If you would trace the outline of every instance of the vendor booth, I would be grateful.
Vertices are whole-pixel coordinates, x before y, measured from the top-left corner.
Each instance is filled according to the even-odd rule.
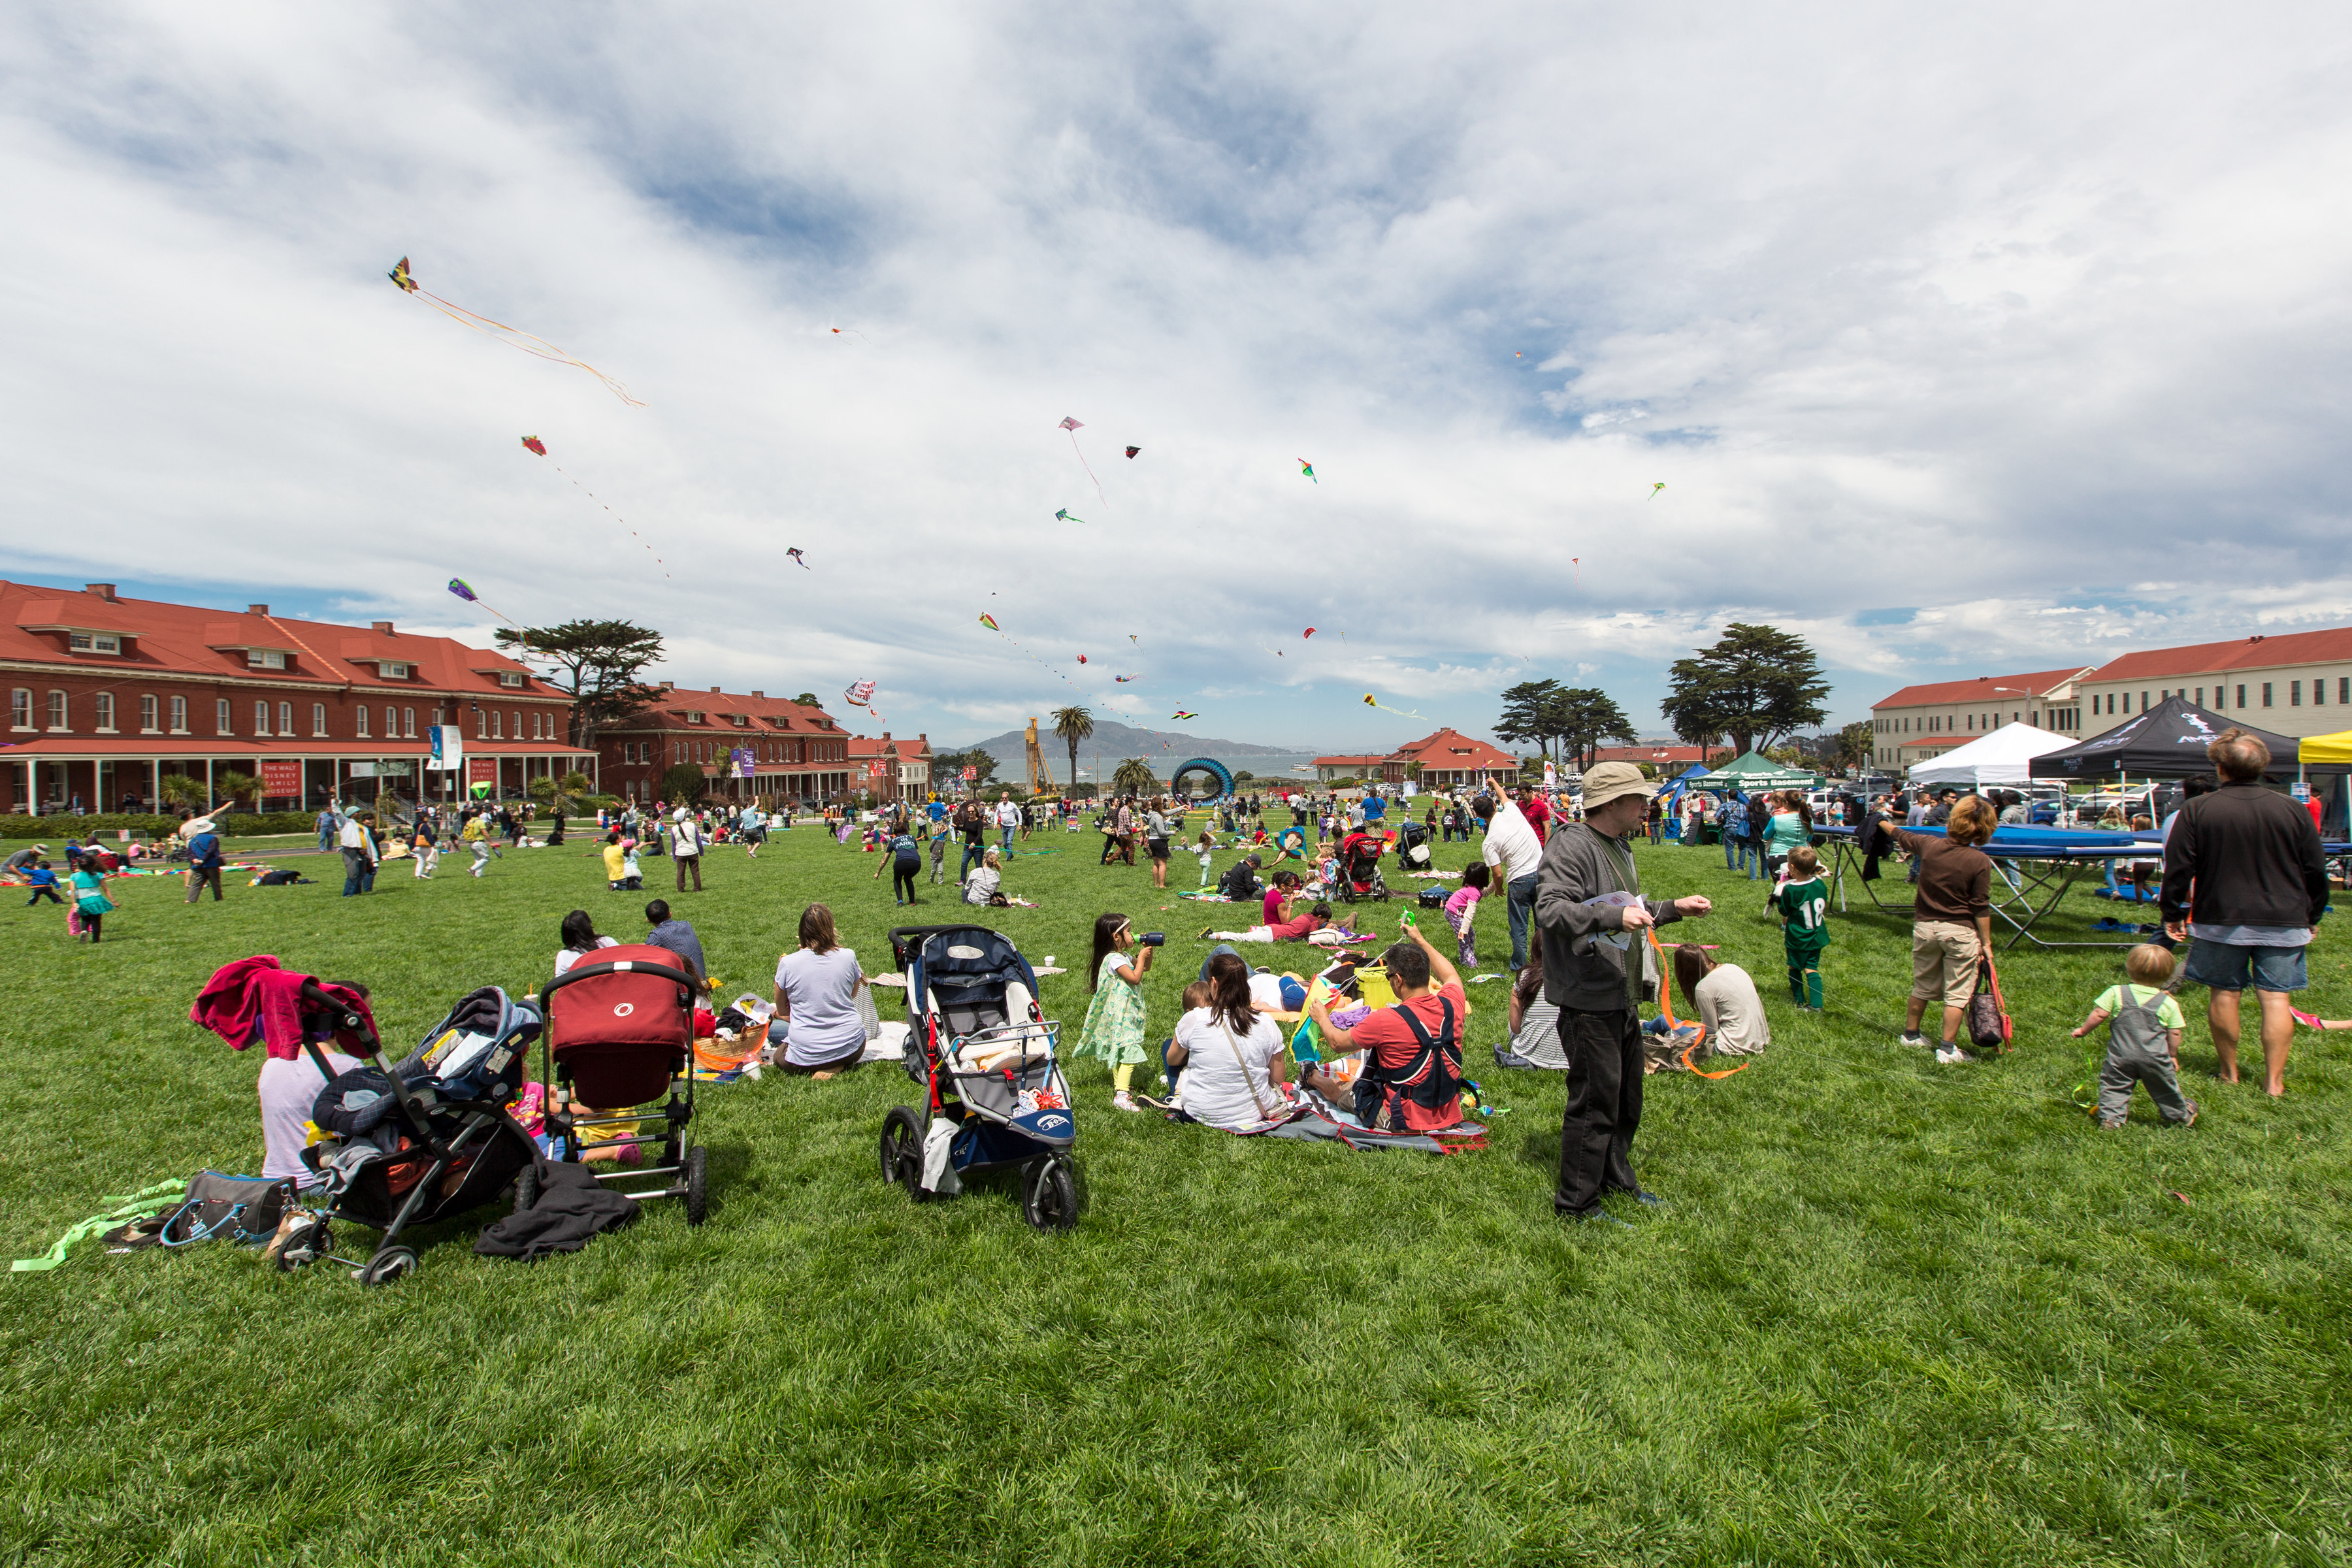
[[[1753,751],[1703,773],[1691,782],[1703,789],[1718,790],[1736,785],[1744,792],[1814,788],[1820,785],[1820,776],[1810,771],[1791,768]]]
[[[1979,789],[1989,785],[2021,785],[2031,781],[2032,759],[2068,748],[2068,737],[2021,722],[2008,724],[1952,751],[1912,765],[1907,771],[1907,781],[1915,786],[1963,785]]]

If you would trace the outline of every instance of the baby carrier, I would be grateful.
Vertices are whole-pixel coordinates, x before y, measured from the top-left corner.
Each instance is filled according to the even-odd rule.
[[[1402,826],[1396,847],[1398,862],[1408,873],[1432,869],[1433,858],[1429,844],[1430,831],[1423,824],[1408,819]]]
[[[1416,1038],[1415,1054],[1400,1068],[1381,1068],[1374,1052],[1367,1051],[1354,1087],[1356,1117],[1368,1128],[1402,1132],[1407,1127],[1402,1103],[1408,1100],[1433,1113],[1457,1100],[1463,1084],[1463,1059],[1458,1033],[1459,1021],[1452,999],[1440,996],[1441,1025],[1433,1036],[1410,1005],[1400,1005],[1393,1009]]]
[[[962,1174],[1017,1165],[1024,1219],[1041,1230],[1074,1226],[1079,1212],[1071,1149],[1077,1130],[1067,1085],[1055,1057],[1060,1024],[1043,1018],[1032,967],[1003,935],[981,926],[901,927],[889,932],[895,961],[908,978],[907,1001],[912,1031],[905,1066],[928,1095],[923,1108],[896,1107],[887,1115],[879,1139],[879,1173],[919,1203],[961,1191]]]
[[[558,1160],[578,1163],[593,1151],[619,1150],[621,1160],[596,1163],[595,1180],[635,1200],[683,1196],[688,1224],[702,1224],[707,1207],[706,1151],[684,1142],[694,1115],[695,1084],[691,1069],[695,1002],[701,986],[677,953],[646,944],[625,944],[590,952],[543,988],[548,1020],[543,1070],[551,1091],[568,1090],[568,1103],[549,1109],[545,1122]],[[533,1172],[518,1184],[517,1210],[528,1209],[536,1199]]]
[[[304,1151],[303,1161],[324,1178],[327,1206],[289,1229],[276,1257],[278,1268],[289,1270],[324,1259],[352,1267],[362,1285],[380,1286],[415,1271],[418,1257],[401,1238],[411,1226],[432,1223],[488,1204],[535,1164],[537,1148],[506,1110],[520,1090],[530,1043],[541,1032],[539,1010],[490,986],[468,994],[399,1064],[387,1063],[371,1016],[306,978],[299,994],[305,1049],[327,1082],[314,1102],[311,1120],[322,1137]],[[331,1223],[346,1220],[382,1232],[375,1250],[365,1262],[334,1256]],[[370,1064],[335,1075],[320,1051],[320,1041],[335,1037],[359,1042]]]

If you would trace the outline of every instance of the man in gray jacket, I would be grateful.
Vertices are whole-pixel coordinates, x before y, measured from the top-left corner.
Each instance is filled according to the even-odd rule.
[[[1608,1189],[1627,1190],[1647,1204],[1660,1201],[1640,1188],[1629,1156],[1641,1112],[1643,1063],[1638,1005],[1643,999],[1647,927],[1710,912],[1711,901],[1701,895],[1664,901],[1643,898],[1629,840],[1644,824],[1654,788],[1631,763],[1599,763],[1584,774],[1583,821],[1556,829],[1543,848],[1536,908],[1544,967],[1545,998],[1559,1008],[1559,1029],[1569,1068],[1555,1209],[1563,1217],[1580,1222],[1604,1215],[1600,1200]],[[1631,897],[1595,902],[1612,893]]]

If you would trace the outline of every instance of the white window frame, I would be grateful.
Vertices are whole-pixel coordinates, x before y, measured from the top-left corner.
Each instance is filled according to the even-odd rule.
[[[269,704],[267,700],[258,700],[254,703],[255,714],[254,734],[257,738],[271,735]]]
[[[12,729],[18,731],[30,731],[34,729],[33,717],[34,711],[32,689],[26,688],[12,689]]]
[[[288,668],[288,656],[283,650],[265,648],[248,648],[246,653],[248,668],[282,670]]]
[[[68,633],[68,647],[70,651],[119,657],[121,651],[121,637],[117,634],[75,631]]]
[[[160,706],[158,699],[154,694],[142,694],[141,700],[141,733],[151,734],[160,732]]]
[[[383,710],[385,734],[383,738],[388,740],[398,738],[397,710],[390,705],[386,705]]]
[[[413,739],[417,737],[415,710],[412,707],[403,709],[403,738]]]
[[[294,707],[291,701],[282,700],[278,703],[277,724],[277,733],[281,737],[291,738],[294,734]]]
[[[370,710],[367,704],[363,702],[355,705],[356,738],[364,739],[371,739]]]
[[[116,732],[114,710],[115,700],[112,692],[100,692],[94,695],[94,732],[108,733]]]
[[[411,678],[413,667],[410,663],[396,661],[378,661],[379,678],[389,680],[404,680]]]
[[[47,728],[49,732],[70,732],[70,705],[68,694],[63,689],[49,689],[47,708],[48,721]]]
[[[190,734],[188,720],[188,700],[184,696],[175,695],[169,699],[169,711],[171,719],[169,732],[176,734]]]
[[[498,677],[499,686],[509,689],[522,689],[526,684],[526,676],[521,671],[499,671]]]
[[[234,736],[233,721],[233,709],[231,700],[223,698],[215,700],[215,733],[220,736]]]
[[[322,702],[314,702],[312,706],[312,734],[314,738],[327,738],[329,734],[327,705]]]

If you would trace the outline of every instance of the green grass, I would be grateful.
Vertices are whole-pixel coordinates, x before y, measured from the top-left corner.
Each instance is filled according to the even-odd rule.
[[[696,1131],[711,1150],[716,1198],[699,1231],[669,1204],[577,1256],[526,1267],[472,1256],[476,1219],[436,1227],[412,1279],[368,1292],[331,1265],[282,1278],[234,1249],[74,1261],[4,1283],[0,1457],[14,1479],[0,1540],[6,1562],[1135,1563],[2325,1563],[2347,1555],[2347,1068],[2340,1037],[2301,1036],[2284,1103],[2215,1082],[2197,993],[2185,1061],[2200,1126],[2099,1131],[2066,1101],[2083,1054],[2063,1034],[2119,970],[2111,952],[2016,953],[2005,968],[2021,1047],[2003,1062],[1943,1069],[1892,1043],[1908,976],[1906,927],[1875,916],[1836,919],[1824,1017],[1787,1007],[1775,929],[1713,850],[1642,850],[1652,891],[1715,895],[1719,913],[1687,931],[1751,968],[1773,1012],[1774,1047],[1734,1079],[1652,1078],[1636,1161],[1669,1208],[1622,1210],[1636,1228],[1561,1227],[1549,1210],[1562,1086],[1546,1074],[1476,1072],[1505,1106],[1487,1152],[1443,1160],[1228,1137],[1110,1111],[1104,1068],[1078,1066],[1087,1215],[1070,1235],[1032,1233],[1003,1184],[919,1209],[877,1180],[873,1146],[885,1110],[914,1096],[895,1068],[708,1090]],[[187,1004],[216,964],[255,951],[373,986],[388,1038],[410,1042],[467,988],[545,975],[562,912],[582,904],[624,937],[643,928],[579,841],[420,885],[397,867],[372,899],[341,900],[333,860],[318,884],[182,907],[174,882],[129,884],[102,947],[72,944],[55,909],[24,911],[0,999],[0,1245],[26,1257],[111,1194],[197,1169],[258,1166],[253,1063],[186,1023]],[[803,828],[751,863],[723,848],[684,906],[731,990],[761,990],[804,902],[827,900],[870,970],[890,923],[961,914],[945,900],[895,912],[870,858]],[[973,912],[1079,973],[1093,917],[1112,908],[1175,935],[1148,986],[1154,1038],[1171,1025],[1209,911],[1153,893],[1142,869],[1097,868],[1089,833],[1013,862],[1006,883],[1044,908]],[[2352,1011],[2345,942],[2332,921],[2313,952],[2315,1006]],[[1045,1003],[1075,1033],[1087,997],[1080,973],[1045,982]],[[1473,987],[1476,1054],[1501,1037],[1501,986]]]

